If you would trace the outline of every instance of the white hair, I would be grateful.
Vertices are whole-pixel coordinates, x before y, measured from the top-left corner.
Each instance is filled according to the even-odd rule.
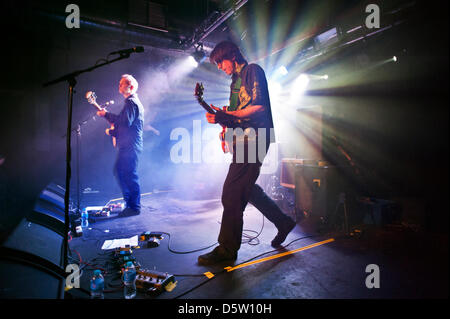
[[[123,73],[122,78],[125,78],[129,86],[133,86],[132,91],[131,89],[130,94],[135,94],[138,88],[138,83],[137,81],[132,75],[128,74],[124,74]]]

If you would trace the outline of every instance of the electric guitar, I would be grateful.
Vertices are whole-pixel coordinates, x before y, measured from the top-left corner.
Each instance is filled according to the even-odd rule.
[[[197,83],[195,89],[194,95],[197,99],[198,103],[209,113],[214,114],[217,112],[214,109],[203,100],[203,96],[204,88],[202,83]],[[222,127],[222,131],[219,135],[223,152],[226,153],[230,152],[230,149],[225,139],[225,133],[227,128],[226,126],[219,123]],[[223,107],[223,110],[226,111],[226,107]]]
[[[86,94],[86,98],[88,102],[89,103],[95,106],[98,111],[99,111],[103,110],[102,106],[97,103],[96,101],[97,97],[94,91],[88,91]],[[114,124],[111,124],[110,128],[106,130],[106,134],[111,135],[111,133],[114,129]],[[112,142],[114,147],[116,147],[116,139],[114,136],[110,136],[112,137]],[[113,104],[115,102],[111,101],[104,104],[105,105]]]

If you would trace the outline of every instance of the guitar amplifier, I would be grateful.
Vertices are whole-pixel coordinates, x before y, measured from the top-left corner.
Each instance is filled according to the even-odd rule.
[[[295,169],[295,208],[296,214],[299,218],[308,217],[312,217],[315,219],[328,216],[333,213],[338,202],[339,191],[341,191],[339,184],[339,180],[336,167],[329,166],[307,165],[297,165]]]
[[[327,164],[320,160],[307,159],[287,158],[283,158],[281,164],[280,181],[280,185],[289,188],[294,189],[296,188],[295,184],[295,175],[296,165],[301,165],[325,166]]]

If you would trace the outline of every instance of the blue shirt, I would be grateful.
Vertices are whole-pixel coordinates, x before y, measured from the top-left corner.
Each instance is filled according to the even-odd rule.
[[[121,150],[133,150],[139,152],[143,151],[143,132],[144,112],[144,108],[136,93],[126,98],[123,108],[119,114],[115,114],[107,112],[105,117],[110,123],[114,124],[114,130],[110,131],[110,135],[116,137],[117,147]]]

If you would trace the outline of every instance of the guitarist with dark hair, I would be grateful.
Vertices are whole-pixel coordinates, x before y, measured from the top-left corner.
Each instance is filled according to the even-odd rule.
[[[117,157],[114,168],[114,172],[120,186],[127,207],[118,215],[122,217],[136,215],[140,214],[141,207],[140,198],[140,187],[137,173],[138,157],[143,148],[143,134],[144,108],[137,95],[138,83],[134,77],[128,74],[123,74],[119,84],[119,93],[123,95],[125,99],[125,103],[122,110],[119,114],[113,114],[108,112],[104,109],[98,110],[97,115],[106,118],[110,123],[114,125],[114,129],[108,129],[106,133],[116,138],[118,150]]]
[[[267,82],[263,69],[258,64],[248,64],[242,55],[238,47],[232,42],[225,41],[218,44],[210,54],[210,62],[216,64],[219,69],[232,77],[230,100],[230,104],[225,111],[215,107],[211,111],[204,107],[207,111],[206,116],[208,122],[212,124],[218,123],[227,128],[224,139],[228,141],[228,150],[233,153],[233,160],[230,166],[223,188],[222,196],[223,212],[220,232],[218,238],[219,246],[212,251],[198,257],[198,264],[207,265],[227,260],[235,260],[241,244],[243,227],[243,213],[248,202],[252,204],[277,227],[278,233],[271,243],[273,247],[279,247],[295,225],[294,221],[282,212],[272,199],[265,194],[261,187],[255,184],[260,172],[260,168],[269,147],[273,130],[273,124]],[[256,150],[250,147],[252,140],[256,145]],[[256,152],[259,156],[252,156],[251,151]],[[239,149],[244,150],[244,154],[239,154]],[[262,148],[263,156],[258,149]],[[203,101],[199,100],[203,106]],[[227,135],[232,137],[227,139]],[[249,134],[252,130],[253,134]]]

